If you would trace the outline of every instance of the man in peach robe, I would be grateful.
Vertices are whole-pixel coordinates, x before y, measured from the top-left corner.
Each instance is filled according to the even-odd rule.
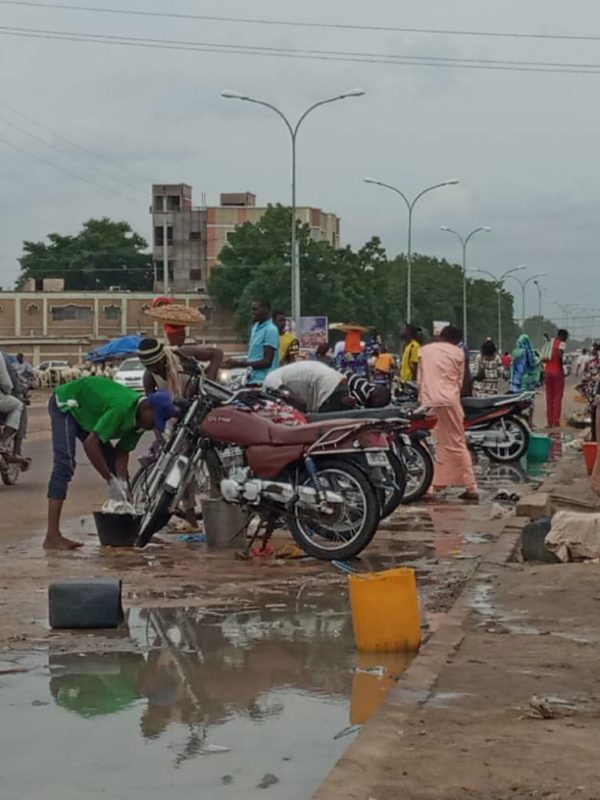
[[[464,414],[461,403],[461,391],[465,375],[465,356],[463,350],[458,346],[461,339],[461,333],[456,327],[449,325],[442,330],[439,341],[421,347],[418,375],[421,404],[433,407],[438,420],[434,432],[437,442],[433,488],[435,492],[450,486],[461,486],[466,488],[460,498],[469,501],[478,501],[478,494],[471,456],[467,446],[464,428]]]

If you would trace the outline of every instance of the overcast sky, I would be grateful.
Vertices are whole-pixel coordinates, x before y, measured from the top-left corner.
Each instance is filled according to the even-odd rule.
[[[319,109],[306,121],[299,138],[298,201],[340,214],[343,241],[357,246],[376,233],[392,255],[406,248],[406,212],[398,196],[361,182],[366,175],[395,184],[411,195],[440,179],[459,178],[460,186],[438,190],[422,200],[414,213],[414,250],[459,261],[459,242],[438,229],[443,224],[465,232],[483,224],[494,230],[472,240],[469,265],[499,272],[525,262],[531,274],[546,270],[544,302],[547,313],[560,316],[550,301],[600,307],[596,298],[600,161],[598,157],[600,75],[546,74],[258,57],[238,54],[197,53],[0,36],[0,137],[27,151],[19,153],[0,140],[0,286],[13,284],[23,239],[41,239],[49,232],[74,233],[88,217],[104,215],[129,221],[136,230],[150,238],[150,182],[191,182],[198,205],[203,191],[212,205],[221,191],[254,191],[260,204],[289,201],[289,140],[281,122],[265,109],[219,97],[226,87],[271,101],[294,117],[315,101],[359,85],[367,96]],[[443,57],[600,64],[600,42],[531,40],[271,26],[119,16],[0,5],[0,25],[44,29],[247,45]],[[600,35],[600,4],[595,0],[505,0],[500,4],[484,0],[370,0],[306,0],[302,4],[270,0],[171,0],[78,0],[79,5],[354,24],[473,30]],[[95,170],[86,155],[8,109],[8,105],[102,157]],[[52,143],[61,154],[8,125],[7,120]],[[35,159],[34,155],[74,172],[73,177]],[[532,284],[527,307],[533,314],[538,304]]]

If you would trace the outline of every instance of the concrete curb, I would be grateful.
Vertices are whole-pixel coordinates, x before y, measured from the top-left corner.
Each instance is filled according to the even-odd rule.
[[[520,529],[527,520],[511,518],[471,574],[456,601],[436,631],[421,649],[418,655],[387,696],[382,706],[363,728],[355,740],[338,761],[332,771],[313,796],[314,800],[370,800],[373,771],[376,766],[384,775],[386,754],[401,749],[403,728],[421,704],[426,701],[449,657],[460,647],[465,635],[465,624],[471,612],[468,600],[471,585],[485,565],[503,565],[512,558],[520,541]]]

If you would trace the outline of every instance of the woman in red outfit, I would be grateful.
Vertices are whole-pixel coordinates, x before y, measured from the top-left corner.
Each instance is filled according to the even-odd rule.
[[[569,333],[563,329],[559,329],[552,343],[552,350],[550,359],[545,363],[545,380],[547,407],[547,423],[549,427],[560,427],[565,380],[563,365],[563,358]]]

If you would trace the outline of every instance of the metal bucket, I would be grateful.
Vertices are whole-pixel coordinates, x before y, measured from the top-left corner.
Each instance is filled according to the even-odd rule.
[[[237,549],[244,546],[246,530],[249,522],[249,514],[238,506],[227,503],[221,499],[203,498],[201,502],[204,530],[206,536],[207,548],[211,550]]]

